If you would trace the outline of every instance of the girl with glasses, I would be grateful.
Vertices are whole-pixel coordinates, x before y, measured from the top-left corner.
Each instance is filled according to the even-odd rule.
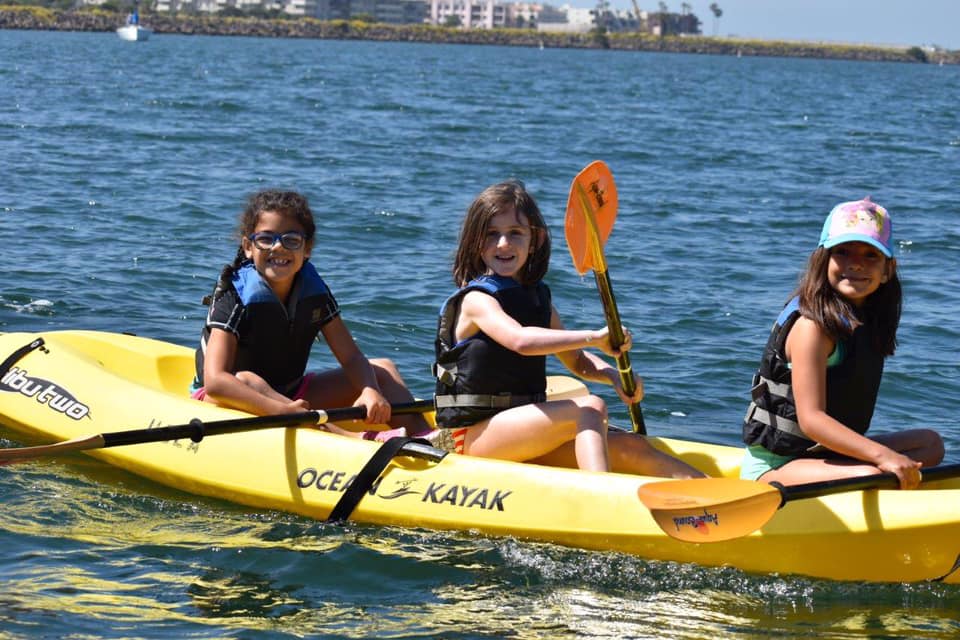
[[[337,300],[309,260],[314,242],[315,222],[306,198],[296,192],[267,190],[252,195],[240,217],[240,243],[234,262],[223,269],[210,303],[196,356],[196,375],[192,389],[193,398],[259,415],[278,414],[345,406],[364,406],[367,411],[366,423],[389,424],[396,429],[383,432],[371,431],[361,434],[368,439],[384,440],[397,435],[426,433],[431,429],[421,415],[391,416],[391,402],[405,402],[413,399],[393,362],[387,359],[369,360],[360,350],[341,317]],[[305,373],[313,340],[321,334],[341,367],[319,373]],[[325,425],[329,430],[346,435],[354,435],[333,425]]]

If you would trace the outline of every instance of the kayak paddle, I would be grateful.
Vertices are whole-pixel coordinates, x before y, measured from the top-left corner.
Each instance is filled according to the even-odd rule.
[[[891,472],[875,475],[831,480],[788,486],[734,478],[707,478],[646,483],[638,489],[638,497],[650,511],[660,528],[671,537],[686,542],[712,542],[728,540],[745,536],[765,525],[782,506],[788,502],[847,492],[876,489],[896,489],[900,486],[897,476]],[[960,464],[938,466],[922,471],[922,483],[960,477]]]
[[[54,444],[28,447],[0,449],[0,465],[42,457],[110,447],[188,438],[199,443],[204,437],[209,436],[250,431],[266,428],[319,425],[334,421],[362,419],[366,417],[366,407],[358,406],[296,413],[229,419],[205,422],[195,418],[186,424],[105,433],[80,437]],[[434,409],[433,399],[394,404],[390,412],[395,415],[427,412]]]
[[[573,180],[569,193],[565,221],[565,232],[567,243],[575,268],[581,275],[592,269],[594,273],[603,306],[612,346],[616,349],[624,343],[625,338],[608,271],[603,248],[615,222],[618,202],[616,188],[612,174],[607,165],[601,161],[594,161],[582,170]],[[623,352],[616,360],[623,389],[629,397],[637,390],[628,354]],[[632,403],[629,408],[633,431],[640,434],[647,434],[639,403]]]

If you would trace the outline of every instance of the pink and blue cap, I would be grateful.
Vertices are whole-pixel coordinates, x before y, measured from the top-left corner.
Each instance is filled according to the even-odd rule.
[[[833,208],[824,223],[819,243],[824,249],[848,242],[863,242],[874,246],[889,258],[893,257],[892,230],[892,221],[886,209],[867,198],[861,200],[841,203]]]

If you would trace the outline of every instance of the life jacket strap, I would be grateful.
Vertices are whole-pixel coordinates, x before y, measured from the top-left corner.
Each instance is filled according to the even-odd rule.
[[[447,386],[452,386],[456,380],[458,369],[457,364],[446,365],[442,365],[439,363],[434,363],[433,372],[438,381]]]
[[[808,436],[803,432],[797,422],[784,417],[769,412],[759,407],[754,402],[750,402],[744,419],[748,422],[755,421],[770,426],[778,430],[804,439],[809,440]]]
[[[436,395],[435,400],[436,409],[451,407],[467,407],[501,409],[505,409],[523,405],[543,402],[547,399],[545,394],[524,395],[520,394],[454,394],[450,395]]]
[[[779,383],[763,376],[757,374],[754,379],[754,385],[751,389],[751,396],[755,399],[761,394],[765,395],[776,396],[782,398],[787,398],[791,390],[791,385],[786,383]]]

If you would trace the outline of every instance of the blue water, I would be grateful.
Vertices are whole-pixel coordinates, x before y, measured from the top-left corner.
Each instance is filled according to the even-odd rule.
[[[589,160],[604,159],[615,173],[621,206],[606,252],[622,317],[635,336],[633,363],[646,382],[645,416],[651,433],[736,444],[750,378],[768,329],[817,239],[821,222],[834,203],[870,194],[893,212],[905,301],[897,355],[889,361],[874,424],[876,430],[929,425],[946,436],[949,461],[960,461],[960,268],[960,111],[960,67],[387,43],[164,36],[133,45],[106,34],[0,31],[0,332],[83,328],[131,332],[186,345],[195,344],[205,311],[199,302],[233,253],[236,216],[246,194],[269,185],[307,193],[320,220],[315,261],[339,299],[349,326],[366,354],[394,358],[416,394],[429,394],[435,312],[452,286],[449,267],[461,217],[472,198],[490,183],[517,176],[535,193],[553,230],[554,252],[548,280],[567,327],[597,328],[604,322],[592,278],[576,275],[563,240],[563,216],[570,180]],[[260,512],[177,493],[79,456],[0,469],[0,636],[27,637],[753,638],[783,636],[952,638],[960,634],[960,588],[935,584],[873,585],[754,575],[499,539],[365,526],[329,527],[284,513]],[[317,347],[313,366],[331,366],[329,354]],[[614,422],[628,424],[625,410],[615,405]]]

